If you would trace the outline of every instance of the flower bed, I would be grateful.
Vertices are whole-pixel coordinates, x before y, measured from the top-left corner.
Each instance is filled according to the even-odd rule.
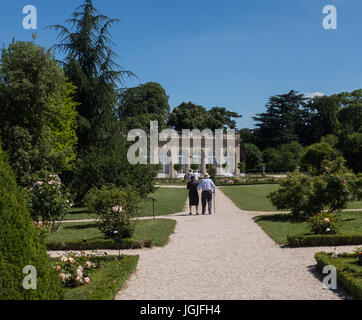
[[[357,299],[362,299],[362,266],[358,262],[359,256],[361,255],[360,250],[357,251],[360,251],[353,254],[341,254],[335,257],[331,254],[326,253],[322,252],[316,254],[315,258],[317,262],[317,270],[323,270],[324,266],[331,265],[335,267],[337,271],[337,276],[338,282],[342,284],[348,292],[352,295]]]
[[[139,256],[127,256],[123,255],[117,256],[90,256],[83,252],[82,256],[64,256],[59,258],[53,259],[55,268],[60,267],[59,273],[59,277],[62,282],[65,289],[65,300],[113,300],[131,273],[135,271],[138,262]]]

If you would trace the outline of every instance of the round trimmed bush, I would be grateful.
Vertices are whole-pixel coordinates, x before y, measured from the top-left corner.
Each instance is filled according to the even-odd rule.
[[[39,234],[34,227],[29,212],[27,208],[23,190],[18,187],[15,182],[15,177],[9,165],[6,160],[5,154],[0,147],[0,300],[54,300],[61,299],[63,294],[63,290],[60,282],[47,254],[45,246]],[[37,289],[33,289],[27,290],[23,288],[23,280],[28,274],[23,274],[23,268],[29,265],[35,266],[37,273]]]

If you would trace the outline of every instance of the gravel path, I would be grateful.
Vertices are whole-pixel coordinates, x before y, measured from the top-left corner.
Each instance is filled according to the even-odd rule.
[[[332,251],[334,248],[282,248],[274,243],[254,222],[251,214],[247,214],[234,205],[221,191],[217,190],[216,197],[216,215],[194,216],[190,217],[183,214],[171,215],[177,222],[175,233],[171,237],[170,243],[165,248],[156,248],[134,252],[141,255],[137,270],[130,278],[123,289],[117,295],[116,299],[152,299],[156,300],[165,299],[213,299],[333,299],[350,298],[341,291],[334,292],[324,289],[321,281],[317,277],[312,267],[315,263],[314,253],[320,251]],[[355,247],[338,247],[337,252],[353,251]]]

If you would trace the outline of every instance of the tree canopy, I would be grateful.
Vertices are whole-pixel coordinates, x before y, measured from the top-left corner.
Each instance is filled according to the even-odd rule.
[[[230,111],[223,107],[214,107],[207,111],[203,106],[197,105],[191,102],[186,103],[184,102],[176,108],[174,108],[170,115],[169,121],[169,125],[174,127],[176,130],[180,131],[183,129],[198,129],[202,130],[207,128],[212,130],[221,129],[228,129],[226,128],[235,129],[236,127],[236,122],[233,118],[239,118],[242,116],[234,112]]]
[[[0,131],[4,148],[8,153],[19,183],[23,185],[29,184],[45,172],[59,172],[70,169],[76,158],[76,147],[77,143],[76,128],[76,104],[73,99],[75,88],[66,78],[63,71],[56,63],[50,52],[32,42],[13,41],[8,47],[2,50],[0,73]]]
[[[138,128],[149,131],[150,121],[158,121],[159,127],[161,128],[165,128],[167,123],[170,111],[170,107],[168,101],[169,97],[168,97],[164,88],[159,84],[154,82],[150,82],[133,88],[125,89],[119,96],[118,111],[119,118],[122,124],[123,130],[127,131]]]

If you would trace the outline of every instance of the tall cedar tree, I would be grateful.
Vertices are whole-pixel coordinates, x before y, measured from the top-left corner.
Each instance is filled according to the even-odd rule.
[[[61,25],[55,25],[48,27],[59,32],[60,43],[55,45],[54,48],[67,55],[63,64],[65,72],[69,79],[78,89],[74,100],[80,103],[78,107],[79,119],[78,138],[80,151],[87,151],[92,146],[106,143],[118,128],[116,109],[117,91],[117,85],[123,82],[124,76],[133,77],[133,73],[125,70],[114,61],[117,56],[111,47],[113,43],[111,39],[110,30],[112,25],[119,22],[119,20],[110,18],[100,13],[94,6],[92,0],[84,0],[83,4],[76,8],[71,18],[65,21],[71,26],[71,30]]]
[[[304,98],[303,94],[299,94],[292,89],[288,94],[284,94],[271,97],[267,105],[266,104],[267,110],[265,113],[257,114],[257,116],[252,118],[257,122],[256,126],[259,128],[256,131],[258,142],[258,146],[263,149],[267,147],[275,147],[295,141],[301,141],[300,132],[304,131],[301,128],[305,125],[303,117],[303,110],[306,98]]]

